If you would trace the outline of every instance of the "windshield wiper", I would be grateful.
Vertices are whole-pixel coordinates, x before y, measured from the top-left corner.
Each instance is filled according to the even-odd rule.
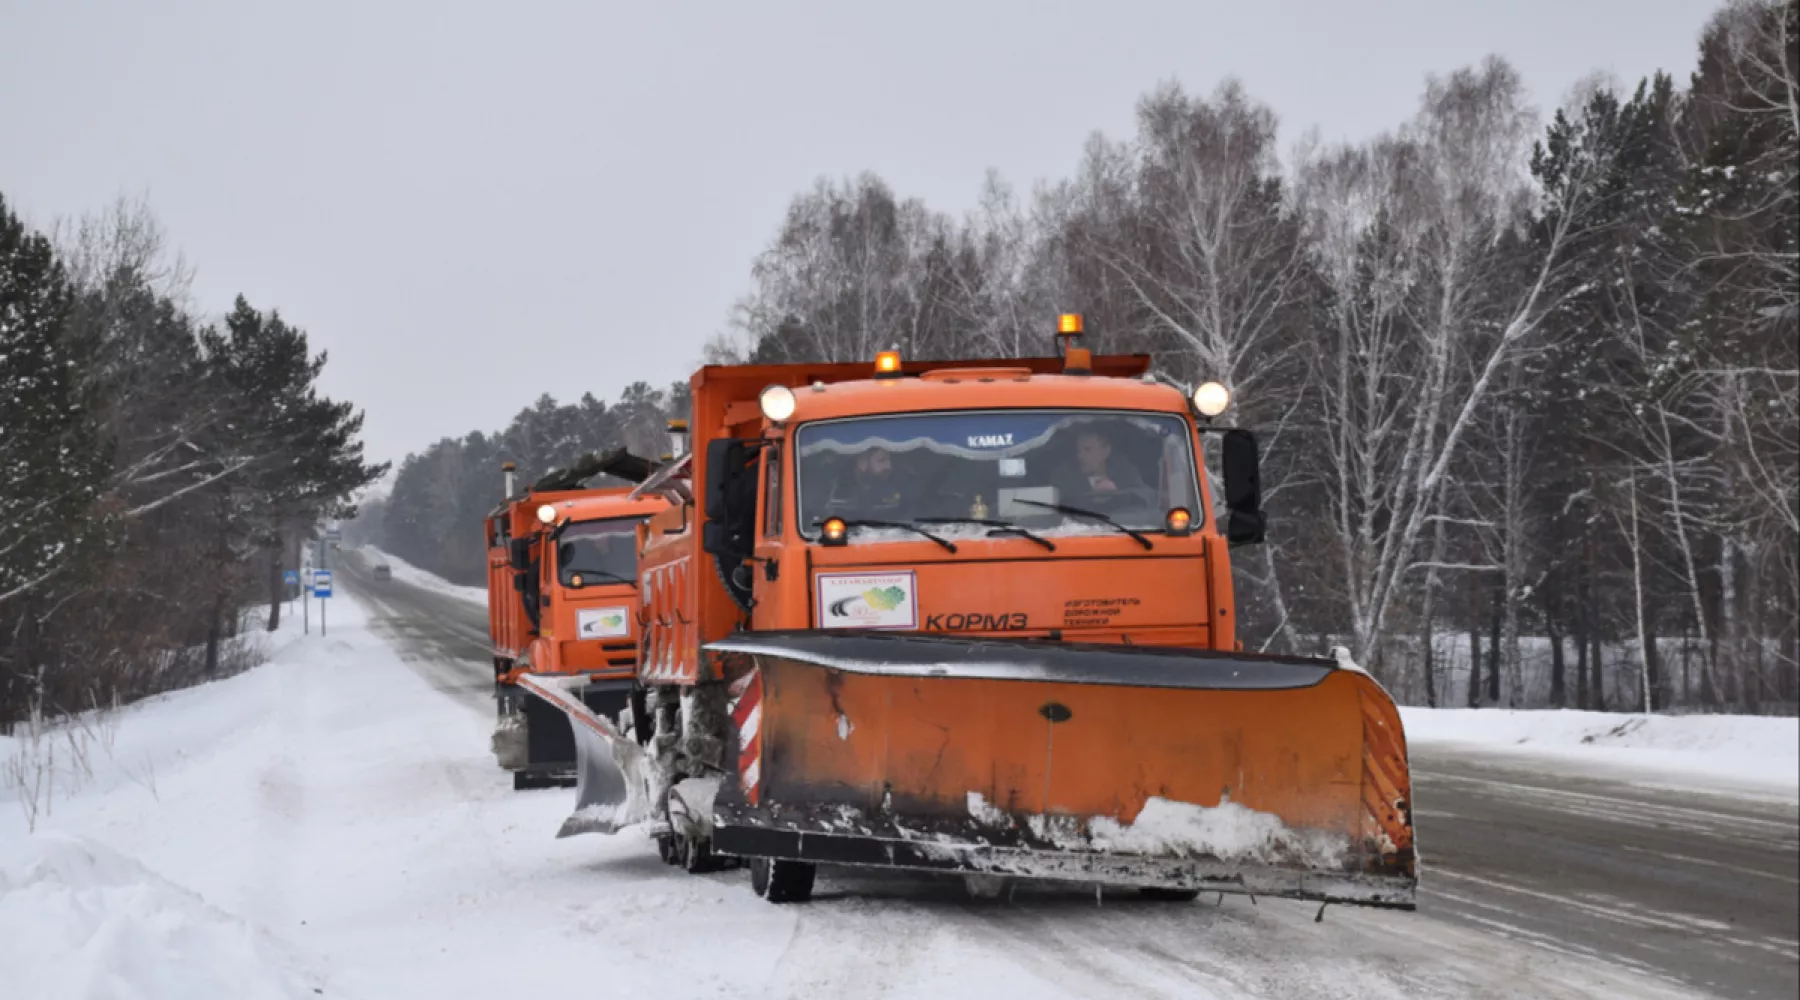
[[[948,540],[923,529],[912,523],[894,521],[859,519],[844,519],[845,528],[869,527],[880,528],[894,528],[912,531],[930,540],[953,554],[957,551],[956,545]]]
[[[1140,532],[1122,524],[1110,516],[1100,512],[1060,504],[1043,502],[1015,497],[1012,502],[1048,509],[1071,516],[1087,518],[1104,523],[1128,535],[1138,542],[1146,549],[1153,549],[1153,543],[1149,538]]]
[[[633,586],[637,586],[637,580],[607,570],[599,569],[588,570],[584,569],[571,570],[570,577],[579,576],[585,578],[589,576],[600,576]],[[583,586],[587,585],[584,580]]]
[[[1048,539],[1036,534],[1025,528],[1007,521],[967,517],[927,517],[914,519],[916,523],[937,524],[971,524],[993,528],[989,535],[1010,534],[1026,538],[1044,547],[1050,551],[1055,551],[1056,545]]]

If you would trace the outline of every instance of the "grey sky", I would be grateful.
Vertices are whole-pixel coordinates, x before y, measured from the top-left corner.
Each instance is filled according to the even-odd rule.
[[[364,407],[371,456],[393,460],[442,436],[497,428],[543,391],[567,401],[588,390],[608,400],[634,378],[661,385],[683,376],[747,285],[750,260],[772,235],[791,196],[818,177],[874,169],[904,195],[952,212],[971,208],[989,166],[1026,191],[1033,180],[1067,175],[1088,132],[1128,133],[1136,97],[1166,77],[1205,92],[1229,73],[1280,114],[1287,142],[1317,124],[1327,139],[1358,139],[1394,125],[1413,111],[1425,77],[1499,53],[1514,63],[1545,110],[1594,69],[1631,81],[1661,67],[1685,83],[1711,0],[1336,0],[1304,3],[1195,0],[928,0],[884,5],[812,2],[684,3],[301,3],[0,0],[0,191],[37,225],[145,191],[176,245],[197,268],[196,304],[216,313],[240,290],[261,308],[277,307],[331,354],[325,388]]]

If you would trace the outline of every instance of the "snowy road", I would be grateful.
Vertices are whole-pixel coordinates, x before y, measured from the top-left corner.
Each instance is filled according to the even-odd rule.
[[[576,992],[678,998],[1246,998],[1632,998],[1794,996],[1794,804],[1704,799],[1631,785],[1485,765],[1421,747],[1415,755],[1427,882],[1417,914],[1333,908],[1316,924],[1312,906],[1275,900],[1171,904],[1067,891],[1020,891],[1014,900],[972,901],[956,881],[824,872],[812,904],[777,908],[753,897],[741,871],[693,878],[661,864],[645,836],[553,838],[571,798],[566,790],[515,793],[487,750],[492,720],[479,606],[396,582],[376,583],[347,566],[326,637],[289,623],[266,640],[270,662],[242,675],[151,700],[38,740],[0,736],[0,765],[55,759],[54,793],[33,816],[18,786],[0,789],[0,996],[157,1000],[558,996]]]
[[[1145,995],[1188,995],[1181,988],[1233,986],[1264,995],[1410,995],[1487,996],[1644,995],[1653,982],[1683,996],[1792,997],[1800,990],[1800,809],[1792,799],[1711,794],[1649,782],[1579,774],[1555,760],[1496,759],[1439,743],[1412,746],[1419,837],[1426,864],[1419,912],[1409,915],[1334,908],[1321,926],[1312,922],[1313,908],[1281,902],[1150,906],[1049,895],[1009,907],[967,902],[956,884],[900,878],[835,880],[818,895],[822,903],[792,916],[792,935],[771,943],[775,993],[862,995],[922,954],[996,951],[1054,969],[1053,981],[1079,995],[1133,988]],[[352,559],[346,567],[349,585],[375,610],[372,620],[427,682],[486,713],[488,697],[484,610],[455,597],[395,581],[373,583]],[[747,894],[728,873],[704,881]],[[610,855],[626,846],[608,843],[595,848]],[[1328,961],[1348,962],[1342,973],[1328,971]]]

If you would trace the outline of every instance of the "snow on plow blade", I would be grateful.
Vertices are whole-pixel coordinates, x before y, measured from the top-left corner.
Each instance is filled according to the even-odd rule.
[[[1405,741],[1393,702],[1372,678],[1348,661],[1167,648],[881,633],[783,632],[730,638],[707,645],[740,682],[738,782],[722,791],[715,808],[714,849],[729,854],[1169,889],[1235,892],[1411,909],[1416,885]]]
[[[559,838],[585,833],[613,833],[651,818],[649,783],[650,763],[642,748],[582,702],[578,689],[588,682],[584,676],[526,674],[519,677],[519,685],[564,713],[572,726],[577,758],[577,804],[574,812],[565,820],[557,834]]]

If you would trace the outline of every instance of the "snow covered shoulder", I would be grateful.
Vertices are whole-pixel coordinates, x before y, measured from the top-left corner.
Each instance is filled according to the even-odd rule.
[[[1478,747],[1483,751],[1544,758],[1619,777],[1708,787],[1721,782],[1743,791],[1800,798],[1800,718],[1721,715],[1639,715],[1563,710],[1433,709],[1402,707],[1401,714],[1409,743]]]
[[[0,861],[0,964],[5,967],[6,990],[19,997],[229,997],[253,1000],[315,996],[316,977],[304,972],[276,941],[244,921],[224,913],[193,892],[168,882],[134,861],[90,839],[62,834],[45,834],[9,844]]]

